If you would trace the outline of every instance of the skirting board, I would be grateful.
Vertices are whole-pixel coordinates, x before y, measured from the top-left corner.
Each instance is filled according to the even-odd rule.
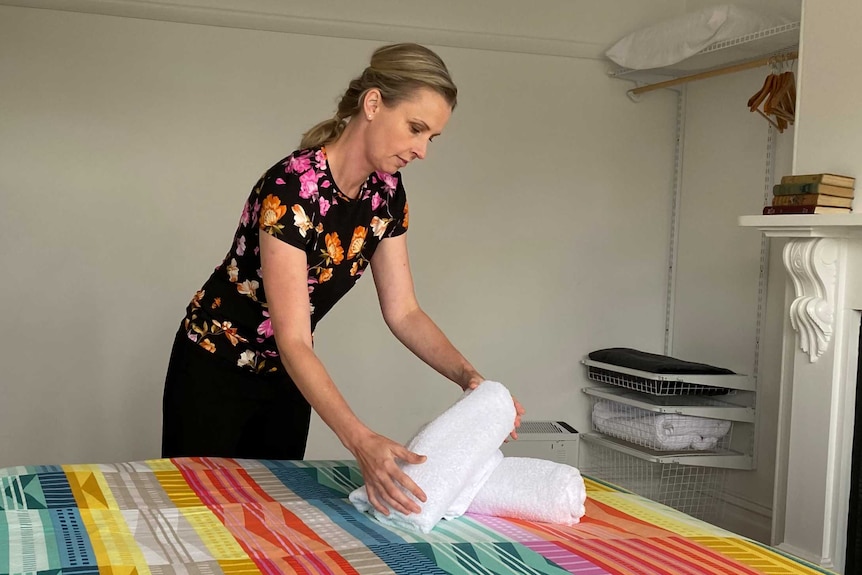
[[[783,551],[812,563],[828,569],[835,569],[835,566],[832,561],[814,555],[808,552],[786,543],[781,543],[776,546]]]
[[[287,12],[288,8],[292,10],[301,9],[301,3],[284,3],[285,9],[278,12],[255,11],[239,0],[232,9],[210,6],[190,5],[177,1],[154,2],[138,0],[0,0],[0,5],[46,9],[193,24],[331,37],[392,42],[415,42],[438,46],[604,60],[605,45],[593,42],[573,41],[533,36],[521,36],[474,30],[450,30],[438,28],[385,24],[305,17],[301,14]]]
[[[718,496],[722,510],[719,526],[723,528],[766,544],[770,544],[772,523],[771,509],[759,504],[730,493],[723,493]]]

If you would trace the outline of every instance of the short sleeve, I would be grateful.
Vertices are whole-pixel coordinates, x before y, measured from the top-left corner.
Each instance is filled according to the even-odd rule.
[[[389,211],[393,218],[388,227],[385,237],[390,238],[399,236],[407,232],[409,225],[409,206],[406,196],[406,192],[404,188],[399,174],[393,197],[390,200]]]
[[[258,194],[260,203],[259,222],[260,231],[267,233],[289,244],[304,250],[313,239],[317,223],[320,218],[317,190],[317,180],[320,174],[316,172],[312,163],[303,161],[303,157],[294,155],[272,167],[262,177],[258,185]]]

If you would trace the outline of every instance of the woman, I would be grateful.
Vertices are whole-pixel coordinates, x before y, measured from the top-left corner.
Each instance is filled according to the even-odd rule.
[[[300,460],[304,454],[312,406],[356,458],[374,506],[386,514],[385,502],[405,514],[420,509],[397,485],[402,485],[423,502],[425,493],[397,467],[396,460],[420,464],[425,458],[368,428],[355,416],[314,352],[312,335],[317,322],[356,282],[370,263],[385,322],[397,338],[423,361],[464,389],[476,387],[484,379],[421,309],[414,294],[405,236],[408,225],[408,207],[398,171],[412,161],[425,158],[429,141],[442,132],[456,104],[457,91],[442,60],[433,51],[411,43],[379,47],[364,72],[350,83],[333,118],[316,125],[303,136],[300,149],[270,168],[253,187],[228,255],[191,301],[173,347],[164,393],[163,456],[214,456]],[[517,403],[516,428],[523,410]]]

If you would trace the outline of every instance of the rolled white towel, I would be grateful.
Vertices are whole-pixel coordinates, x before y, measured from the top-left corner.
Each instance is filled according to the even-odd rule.
[[[428,457],[423,464],[401,464],[402,469],[426,494],[427,500],[424,504],[417,501],[421,508],[420,513],[405,515],[390,508],[388,517],[371,507],[364,485],[350,493],[349,499],[358,510],[372,513],[381,522],[429,534],[440,519],[456,510],[453,505],[465,490],[479,491],[475,484],[487,471],[489,462],[512,429],[515,416],[515,408],[509,391],[499,382],[485,381],[475,389],[466,391],[456,403],[420,430],[407,446],[411,451]],[[470,503],[460,500],[457,506],[465,508]],[[416,499],[404,489],[411,499]]]
[[[668,436],[681,435],[698,435],[705,438],[709,437],[719,439],[725,436],[730,430],[732,422],[725,420],[675,414],[660,414],[655,417],[655,423],[663,434]]]
[[[467,512],[487,515],[513,517],[527,520],[569,525],[577,524],[585,512],[586,491],[583,480],[578,470],[571,466],[541,459],[518,457],[504,457],[485,484],[477,493],[469,507]]]
[[[696,450],[707,450],[712,449],[716,447],[720,438],[712,437],[705,437],[693,436],[696,438],[691,441],[691,447]]]
[[[660,450],[676,450],[687,449],[704,450],[713,448],[731,429],[731,422],[724,420],[676,414],[659,414],[638,408],[606,400],[599,400],[593,405],[592,418],[594,427],[605,434],[648,446]]]
[[[481,466],[476,475],[468,479],[467,485],[465,487],[451,504],[443,516],[444,519],[453,519],[459,517],[465,513],[478,492],[483,487],[497,467],[504,460],[504,455],[500,449],[496,449],[493,453]]]
[[[655,425],[648,419],[636,419],[616,418],[601,422],[595,422],[596,429],[604,434],[658,450],[678,450],[689,449],[693,442],[700,442],[702,437],[693,435],[687,436],[665,436],[658,433]]]
[[[639,408],[607,400],[598,400],[593,404],[592,415],[593,421],[601,423],[613,419],[637,419],[649,417],[654,417],[659,432],[665,435],[700,435],[706,437],[723,437],[730,429],[730,422],[725,420],[679,414],[665,413],[655,413]]]
[[[617,418],[601,421],[594,421],[595,428],[604,434],[615,437],[660,451],[695,450],[706,450],[714,448],[717,444],[719,438],[711,437],[704,437],[698,434],[676,435],[668,435],[662,432],[661,426],[656,425],[655,416],[651,416],[644,418]]]
[[[599,425],[611,420],[620,418],[624,418],[628,419],[636,417],[641,417],[649,413],[636,407],[627,407],[624,412],[621,404],[607,400],[598,400],[593,404],[592,415],[593,422]]]

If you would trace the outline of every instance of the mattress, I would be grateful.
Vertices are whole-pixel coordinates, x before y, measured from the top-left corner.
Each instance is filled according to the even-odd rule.
[[[0,573],[90,574],[261,573],[344,574],[445,574],[716,575],[805,575],[831,572],[587,476],[587,512],[580,524],[570,527],[499,517],[472,515],[442,522],[427,536],[383,525],[352,507],[346,495],[362,482],[354,461],[279,461],[212,458],[176,458],[109,464],[16,467],[0,469]]]

